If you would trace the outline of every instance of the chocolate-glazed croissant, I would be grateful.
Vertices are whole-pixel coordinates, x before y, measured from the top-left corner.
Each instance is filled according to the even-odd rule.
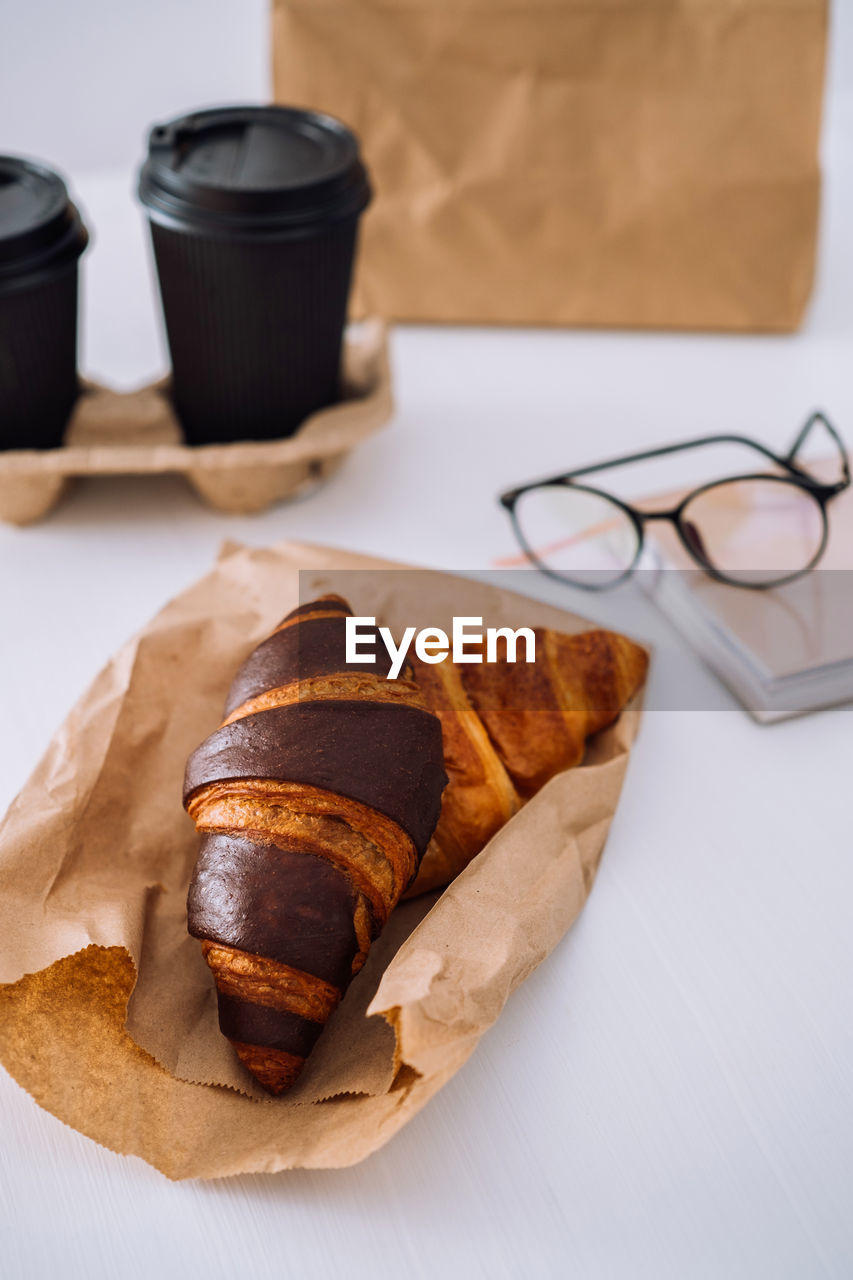
[[[351,611],[339,597],[327,597],[294,610],[242,665],[231,687],[222,724],[188,759],[183,802],[204,837],[188,896],[188,931],[199,939],[217,985],[220,1027],[249,1071],[272,1093],[282,1093],[294,1083],[313,1045],[397,901],[413,879],[437,821],[445,782],[440,721],[426,706],[409,671],[391,682],[381,643],[375,644],[376,663],[345,663],[345,618]]]

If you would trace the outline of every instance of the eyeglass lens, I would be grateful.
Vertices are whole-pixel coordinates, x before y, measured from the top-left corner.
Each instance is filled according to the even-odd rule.
[[[639,548],[639,537],[632,519],[624,509],[605,495],[583,487],[556,484],[541,486],[522,493],[516,502],[515,516],[523,543],[534,560],[552,572],[566,578],[582,581],[593,578],[595,586],[605,586],[621,577],[634,564]]]
[[[723,481],[698,493],[685,505],[680,520],[682,535],[689,548],[715,570],[745,584],[769,584],[810,567],[821,552],[826,532],[826,521],[822,506],[812,494],[796,484],[769,476],[765,478],[745,478]]]

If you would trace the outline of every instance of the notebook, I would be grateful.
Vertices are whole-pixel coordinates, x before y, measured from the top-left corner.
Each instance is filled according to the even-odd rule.
[[[772,722],[853,700],[853,492],[852,488],[833,500],[829,508],[830,541],[818,567],[795,581],[764,591],[747,590],[714,581],[699,569],[684,551],[673,531],[662,525],[648,526],[646,548],[637,578],[660,610],[759,722]]]

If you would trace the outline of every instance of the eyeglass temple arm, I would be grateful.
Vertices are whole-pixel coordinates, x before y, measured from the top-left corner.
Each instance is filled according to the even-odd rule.
[[[845,489],[851,485],[851,476],[848,458],[842,441],[836,430],[822,411],[815,411],[810,416],[797,436],[791,448],[783,461],[789,465],[796,465],[796,458],[814,427],[818,424],[822,424],[838,447],[841,458],[843,480],[836,486],[837,492]]]
[[[715,444],[728,443],[743,445],[753,449],[788,470],[800,474],[799,470],[790,460],[792,455],[781,457],[759,442],[743,436],[730,434],[700,437],[692,440],[633,453],[550,477],[525,485],[501,495],[501,501],[510,501],[524,490],[546,484],[565,482],[598,472],[641,461],[654,459],[697,448]]]

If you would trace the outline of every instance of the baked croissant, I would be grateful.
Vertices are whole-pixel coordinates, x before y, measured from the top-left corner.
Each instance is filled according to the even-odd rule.
[[[536,627],[535,640],[536,662],[508,662],[505,657],[490,663],[414,665],[416,682],[441,720],[449,783],[444,793],[440,819],[408,897],[447,883],[458,874],[507,820],[554,775],[581,763],[589,736],[612,723],[645,680],[649,658],[643,649],[619,634],[594,629],[574,636]]]
[[[408,669],[399,680],[386,680],[391,660],[383,665],[384,646],[376,644],[376,663],[345,663],[345,618],[351,611],[339,597],[327,597],[294,610],[246,660],[232,684],[222,725],[192,754],[187,765],[183,801],[203,837],[188,897],[188,929],[199,940],[217,985],[220,1027],[247,1068],[266,1089],[277,1095],[292,1086],[317,1038],[399,898],[412,881],[437,822],[445,782],[440,721],[427,707]]]
[[[428,665],[415,660],[416,679],[425,699],[441,720],[444,748],[444,760],[449,780],[443,796],[439,822],[425,854],[417,877],[409,892],[411,896],[448,883],[482,850],[491,838],[521,806],[520,797],[464,687],[462,667],[447,659],[441,663]]]

